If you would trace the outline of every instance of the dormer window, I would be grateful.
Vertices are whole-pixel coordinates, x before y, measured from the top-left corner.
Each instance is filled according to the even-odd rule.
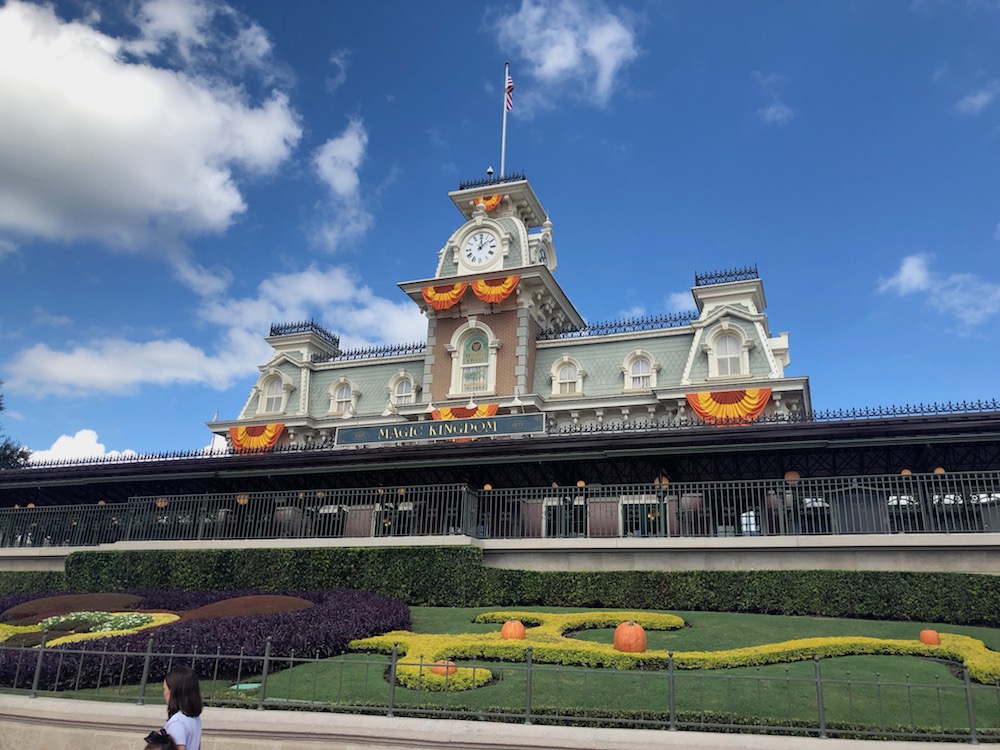
[[[329,414],[340,415],[346,418],[352,416],[356,413],[357,401],[360,396],[360,392],[356,390],[351,382],[346,378],[341,378],[329,387],[328,392],[330,400]]]
[[[269,380],[266,386],[264,411],[270,413],[275,413],[282,410],[283,398],[283,392],[281,378],[274,377]]]
[[[398,374],[391,379],[389,383],[389,395],[390,403],[395,406],[402,406],[415,403],[417,387],[411,375],[402,369]]]
[[[750,375],[749,352],[754,344],[741,327],[724,318],[720,325],[708,334],[702,348],[708,356],[708,377],[731,378]]]
[[[582,395],[583,389],[583,379],[586,374],[576,361],[566,355],[555,362],[550,370],[550,375],[552,382],[552,397],[566,397]]]
[[[741,374],[740,358],[740,343],[735,336],[727,334],[718,338],[716,342],[716,357],[718,369],[719,376],[736,375]]]
[[[652,357],[649,353],[642,350],[637,350],[627,357],[622,367],[625,381],[624,387],[626,391],[648,390],[657,387],[657,376],[660,366],[654,362]]]
[[[291,378],[276,368],[270,367],[262,375],[256,387],[259,394],[257,405],[257,415],[268,415],[281,414],[287,411],[289,397],[295,386]]]

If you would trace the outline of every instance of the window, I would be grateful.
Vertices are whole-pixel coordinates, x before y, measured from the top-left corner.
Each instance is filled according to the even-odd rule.
[[[718,327],[709,332],[701,345],[701,349],[708,355],[708,377],[729,378],[749,375],[750,371],[749,351],[753,348],[754,342],[740,326],[734,324],[728,319],[723,319]]]
[[[335,396],[334,411],[340,412],[344,412],[349,410],[351,403],[351,391],[350,386],[345,384],[338,387]]]
[[[340,414],[345,418],[349,418],[355,414],[357,407],[357,401],[360,396],[359,392],[355,390],[351,382],[345,378],[341,378],[330,386],[328,393],[330,400],[329,414]]]
[[[650,387],[650,372],[651,370],[649,361],[643,358],[638,358],[631,363],[630,382],[629,388],[634,389],[645,389]]]
[[[622,368],[624,376],[624,387],[626,391],[649,390],[657,387],[657,376],[660,366],[654,362],[652,356],[646,351],[637,349],[626,358]]]
[[[576,361],[568,356],[563,356],[554,363],[548,372],[552,383],[551,396],[556,397],[571,397],[583,395],[583,380],[586,374]]]
[[[397,405],[401,405],[413,403],[413,386],[411,381],[405,379],[399,381],[396,386],[395,393],[395,402]]]
[[[570,363],[560,366],[558,374],[558,393],[561,395],[570,395],[577,393],[577,377],[578,369],[575,364]]]
[[[717,339],[716,344],[716,357],[718,372],[719,376],[737,375],[741,374],[741,359],[740,344],[738,340],[735,336],[727,334]]]
[[[388,386],[389,394],[389,401],[392,406],[400,406],[412,404],[416,403],[416,393],[418,388],[412,376],[404,370],[400,370],[394,377],[390,379]]]
[[[492,394],[496,392],[496,370],[497,354],[501,345],[487,326],[477,322],[476,316],[469,316],[466,323],[462,325],[456,330],[446,348],[452,358],[452,365],[449,398],[456,398],[481,394]]]
[[[255,387],[258,397],[256,411],[257,415],[272,415],[284,413],[288,407],[288,400],[295,387],[291,377],[274,367],[268,367],[266,371],[261,375]]]
[[[461,391],[471,393],[485,391],[488,386],[488,374],[489,354],[487,337],[482,333],[478,331],[466,337],[463,343],[461,354]]]
[[[265,402],[264,411],[270,413],[282,411],[283,399],[284,394],[280,378],[274,377],[267,384],[265,394]]]

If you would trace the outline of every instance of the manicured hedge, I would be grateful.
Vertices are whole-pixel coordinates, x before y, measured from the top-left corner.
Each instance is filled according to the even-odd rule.
[[[27,593],[46,591],[58,591],[66,589],[66,577],[62,571],[0,571],[0,595],[6,594]]]
[[[437,547],[433,548],[351,548],[182,551],[169,550],[73,553],[66,561],[66,583],[73,591],[112,591],[137,588],[194,589],[263,589],[281,591],[292,589],[359,588],[396,597],[412,605],[449,606],[526,606],[531,605],[641,609],[702,610],[916,621],[1000,626],[1000,576],[886,571],[868,572],[817,570],[763,571],[693,571],[539,572],[484,567],[479,547]]]

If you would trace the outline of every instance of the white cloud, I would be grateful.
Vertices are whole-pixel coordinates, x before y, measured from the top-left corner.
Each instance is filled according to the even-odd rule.
[[[328,91],[332,93],[347,81],[347,69],[350,63],[350,54],[349,50],[340,49],[335,51],[330,55],[329,62],[333,69],[328,75],[326,85]]]
[[[923,255],[914,255],[904,258],[897,272],[887,279],[879,279],[879,292],[894,291],[901,295],[917,291],[929,289],[931,285],[931,278],[928,268],[929,256]]]
[[[955,104],[955,109],[962,114],[977,114],[989,105],[996,97],[1000,90],[1000,81],[991,81],[978,89],[966,95]]]
[[[552,97],[557,90],[574,89],[578,97],[588,99],[600,106],[605,106],[620,85],[621,71],[638,56],[639,51],[634,32],[627,17],[612,13],[600,2],[588,0],[524,0],[516,13],[502,14],[497,29],[501,47],[514,50],[530,65],[528,72],[545,87],[550,107]],[[541,93],[528,90],[528,96],[521,95],[514,108],[528,110],[545,105]],[[521,72],[514,66],[512,76],[518,85]]]
[[[644,307],[636,305],[627,309],[619,311],[618,316],[621,319],[630,319],[640,317],[645,315],[646,311]]]
[[[695,305],[690,291],[682,291],[678,292],[673,292],[668,295],[665,301],[666,310],[669,312],[686,312],[694,309]]]
[[[40,343],[19,352],[7,366],[7,384],[10,390],[34,397],[57,396],[83,397],[98,394],[118,395],[135,392],[143,386],[199,385],[222,390],[257,373],[257,367],[272,354],[264,339],[272,322],[316,319],[332,330],[343,334],[341,348],[425,340],[426,321],[409,299],[399,304],[377,296],[342,267],[309,268],[304,271],[273,275],[262,282],[252,297],[225,299],[205,298],[197,314],[202,321],[221,329],[214,349],[210,352],[177,338],[139,342],[116,338],[94,339],[60,351]]]
[[[360,180],[358,171],[365,157],[368,140],[368,135],[361,120],[353,118],[340,134],[328,140],[315,153],[313,161],[317,174],[329,189],[328,219],[319,231],[320,240],[330,250],[336,250],[346,243],[361,237],[371,227],[373,219],[360,200]]]
[[[34,450],[30,457],[30,463],[36,463],[79,458],[106,457],[137,456],[136,452],[132,450],[118,451],[107,451],[105,445],[98,442],[98,437],[96,431],[89,429],[81,429],[72,436],[63,434],[47,450]]]
[[[944,275],[933,274],[929,267],[930,256],[915,255],[904,258],[897,273],[890,278],[881,280],[878,287],[880,292],[893,291],[901,296],[916,292],[922,292],[927,303],[940,312],[955,318],[966,327],[980,325],[1000,312],[1000,283],[988,281],[969,273],[955,273]]]
[[[198,54],[222,56],[221,45],[243,46],[243,55],[264,54],[260,37],[211,38],[206,13],[228,13],[228,6],[161,0],[141,5],[138,39],[115,38],[81,21],[62,21],[50,7],[10,0],[0,11],[0,106],[0,232],[63,241],[95,239],[112,246],[129,249],[168,245],[173,238],[224,231],[245,208],[236,173],[246,171],[265,174],[275,171],[288,157],[302,131],[284,93],[272,92],[259,103],[251,102],[241,81],[226,82],[216,75],[200,75],[195,67],[175,69],[157,66],[140,55],[162,53],[168,39],[184,63]]]
[[[797,114],[778,96],[777,89],[783,80],[776,74],[763,74],[755,71],[752,76],[771,103],[756,110],[757,117],[764,125],[783,125]]]
[[[0,238],[0,259],[2,259],[6,256],[15,254],[18,250],[18,246],[14,242]]]

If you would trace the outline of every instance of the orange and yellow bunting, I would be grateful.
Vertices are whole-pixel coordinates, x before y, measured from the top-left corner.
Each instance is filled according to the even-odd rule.
[[[420,290],[426,303],[436,310],[445,310],[455,305],[461,298],[468,286],[468,282],[460,282],[455,284],[424,287]]]
[[[282,422],[274,424],[255,425],[230,428],[230,436],[234,449],[241,451],[253,451],[262,450],[272,447],[278,440],[285,426]]]
[[[487,212],[493,211],[499,204],[503,197],[502,193],[490,196],[486,196],[475,199],[474,203],[483,205]]]
[[[444,407],[433,411],[432,416],[434,420],[444,420],[474,418],[482,418],[496,416],[499,404],[480,404],[474,409],[470,409],[463,407]]]
[[[721,426],[751,422],[761,415],[769,400],[771,392],[771,388],[759,388],[742,390],[692,393],[686,394],[687,402],[701,419],[707,423]]]
[[[520,277],[516,275],[506,277],[493,279],[484,279],[471,282],[471,286],[475,294],[480,300],[490,303],[498,303],[504,300],[512,294],[518,283]]]

